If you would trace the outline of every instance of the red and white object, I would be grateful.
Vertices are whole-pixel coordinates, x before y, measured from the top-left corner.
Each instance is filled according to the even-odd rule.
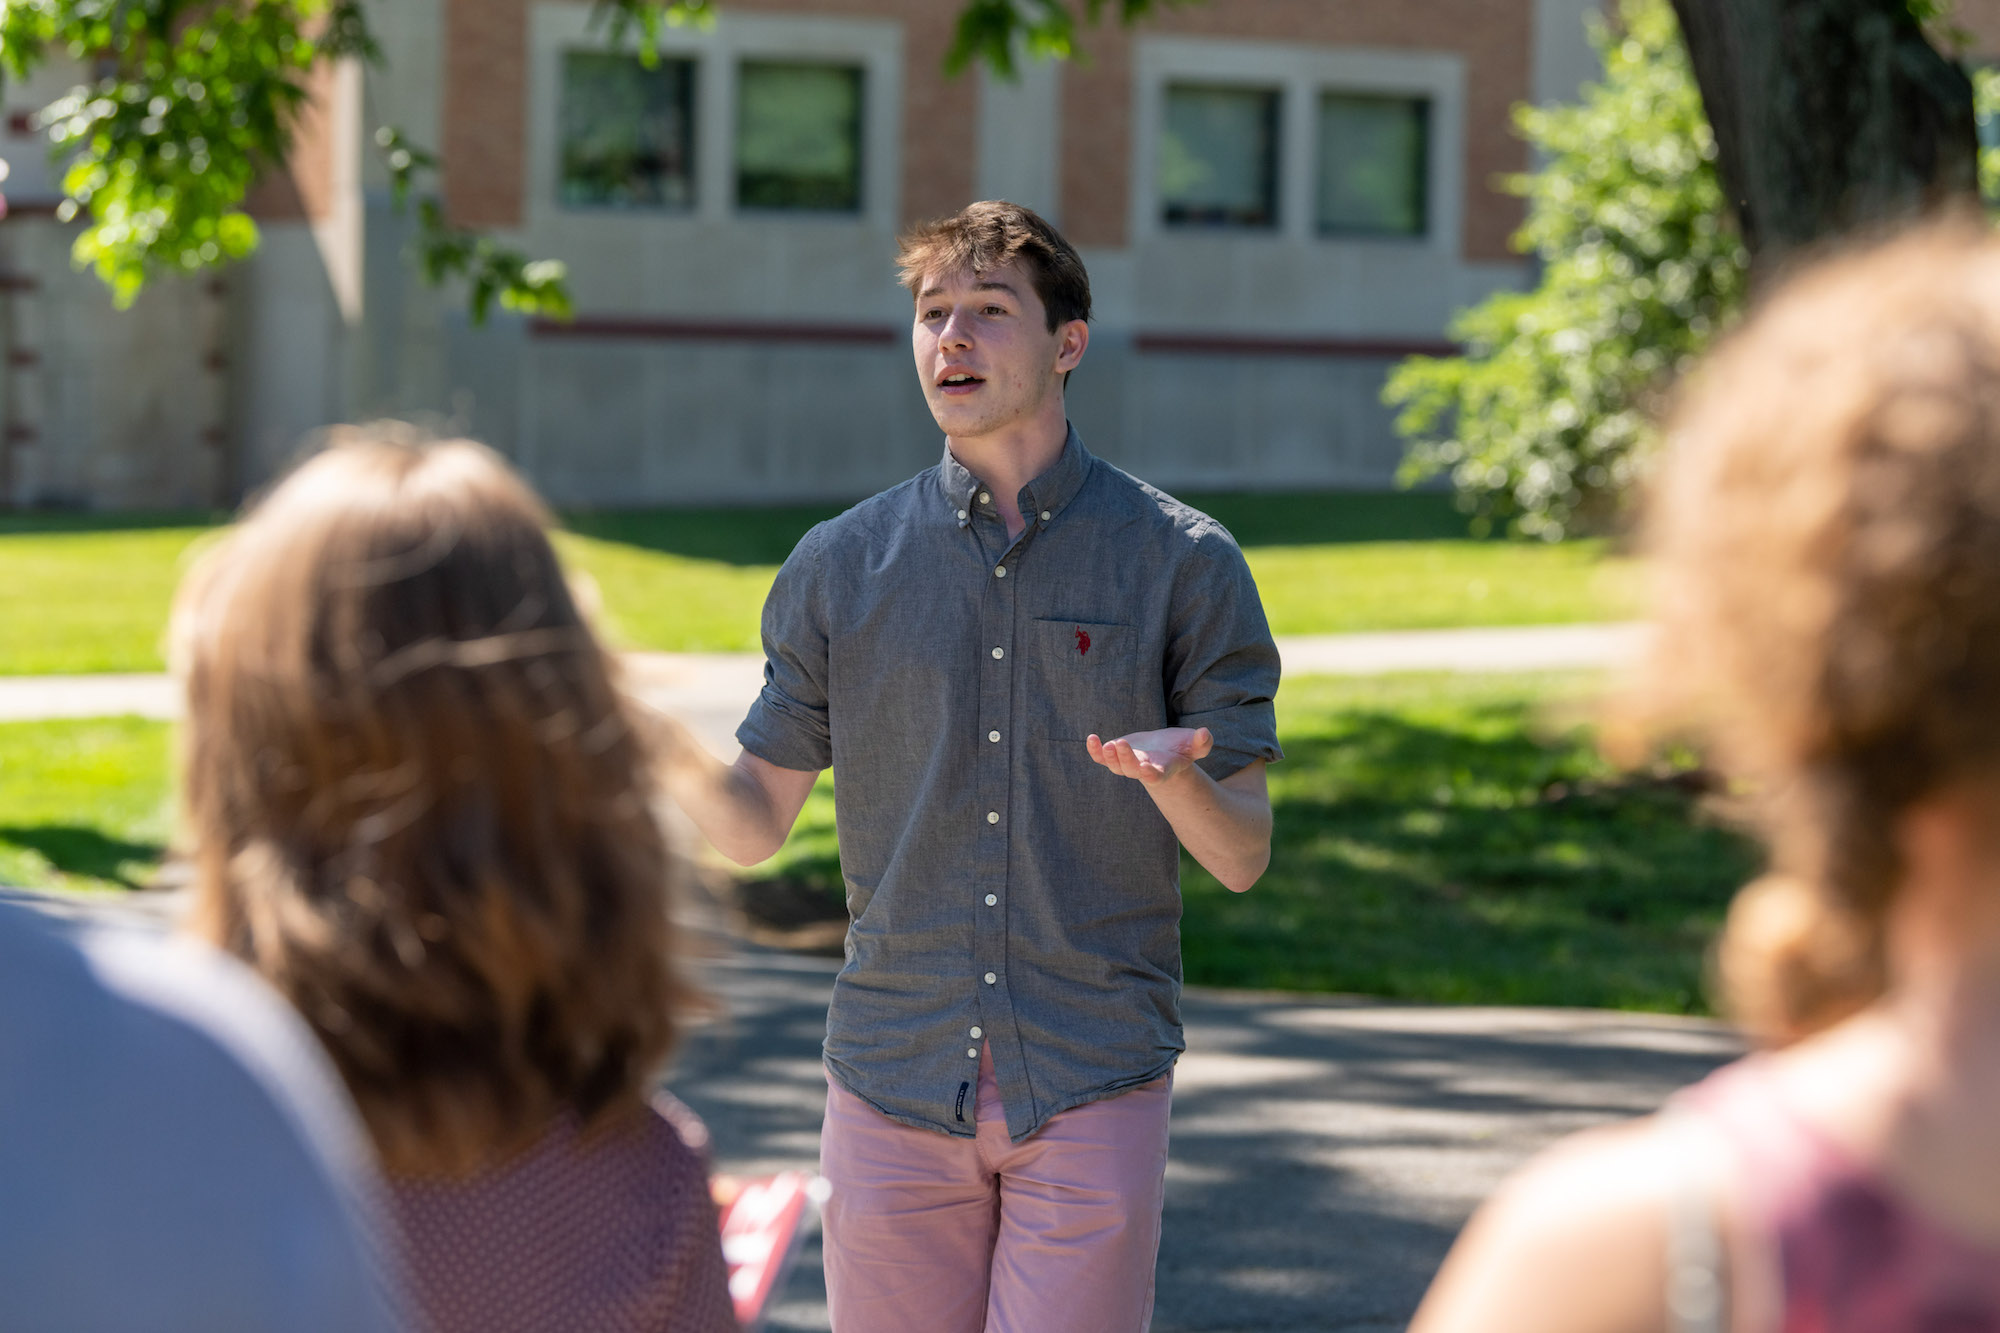
[[[735,1315],[746,1333],[756,1333],[768,1304],[792,1266],[799,1245],[827,1195],[828,1187],[824,1179],[806,1172],[792,1171],[748,1181],[725,1176],[716,1177],[711,1188],[720,1216],[722,1246]]]

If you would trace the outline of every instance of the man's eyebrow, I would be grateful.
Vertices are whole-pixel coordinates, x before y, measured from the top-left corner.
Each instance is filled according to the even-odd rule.
[[[974,291],[1000,291],[1019,299],[1019,294],[1009,283],[994,281],[983,281],[973,284]],[[940,286],[930,286],[922,290],[918,295],[919,300],[927,299],[944,294],[945,289]]]

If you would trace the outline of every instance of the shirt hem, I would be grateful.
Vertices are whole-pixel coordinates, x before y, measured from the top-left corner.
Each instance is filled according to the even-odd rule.
[[[1177,1050],[1165,1062],[1146,1073],[1066,1099],[1035,1119],[1033,1123],[1018,1134],[1010,1133],[1010,1141],[1018,1145],[1041,1131],[1055,1117],[1075,1108],[1111,1098],[1158,1080],[1172,1072],[1182,1052]],[[829,1075],[845,1090],[888,1119],[910,1127],[942,1133],[951,1137],[976,1138],[976,1124],[969,1124],[964,1130],[945,1123],[895,1111],[881,1105],[856,1086],[830,1058],[822,1061]]]

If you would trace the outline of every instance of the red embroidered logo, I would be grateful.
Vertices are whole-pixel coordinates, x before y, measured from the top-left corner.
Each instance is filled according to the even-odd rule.
[[[1075,631],[1079,655],[1087,654],[1091,645],[1090,635],[1079,626]]]

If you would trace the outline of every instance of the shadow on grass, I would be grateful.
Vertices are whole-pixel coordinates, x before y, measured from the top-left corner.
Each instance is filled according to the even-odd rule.
[[[1386,541],[1469,540],[1467,518],[1457,511],[1449,494],[1441,492],[1341,492],[1277,494],[1191,493],[1179,497],[1221,521],[1245,548]],[[850,507],[843,502],[809,505],[672,510],[664,509],[600,510],[565,514],[564,526],[580,535],[654,551],[742,566],[781,564],[808,529]],[[214,525],[227,522],[232,515],[221,511],[48,512],[0,513],[0,534],[84,533]]]
[[[1183,955],[1189,983],[1371,995],[1432,1002],[1535,1004],[1707,1013],[1706,956],[1730,896],[1756,870],[1756,849],[1704,811],[1698,776],[1683,769],[1619,775],[1599,757],[1586,731],[1553,732],[1538,723],[1534,697],[1502,695],[1478,700],[1335,708],[1285,736],[1287,759],[1270,770],[1275,820],[1271,869],[1247,895],[1230,894],[1189,859],[1183,859]],[[830,829],[802,827],[808,835],[772,874],[823,897],[829,916],[840,913],[841,875]]]
[[[1231,895],[1191,862],[1185,864],[1184,954],[1190,982],[1338,991],[1447,1002],[1576,1005],[1704,1013],[1706,954],[1731,894],[1755,870],[1756,850],[1703,811],[1697,776],[1683,770],[1620,775],[1609,770],[1580,730],[1560,737],[1537,733],[1530,703],[1511,700],[1482,702],[1436,725],[1382,710],[1339,713],[1330,732],[1287,739],[1287,761],[1271,770],[1276,819],[1271,869],[1249,895]]]
[[[1330,492],[1298,494],[1192,494],[1180,497],[1225,524],[1243,547],[1429,540],[1469,540],[1467,518],[1456,510],[1450,495],[1436,492]],[[582,535],[682,556],[740,565],[779,565],[811,526],[844,511],[845,504],[772,508],[669,511],[661,510],[601,511],[565,515],[566,527]]]
[[[166,852],[161,843],[131,841],[105,835],[100,829],[76,825],[43,824],[27,826],[0,826],[0,846],[10,846],[41,855],[59,873],[102,880],[135,890],[147,887],[151,870],[156,867]],[[136,867],[145,867],[141,874],[132,873]]]

